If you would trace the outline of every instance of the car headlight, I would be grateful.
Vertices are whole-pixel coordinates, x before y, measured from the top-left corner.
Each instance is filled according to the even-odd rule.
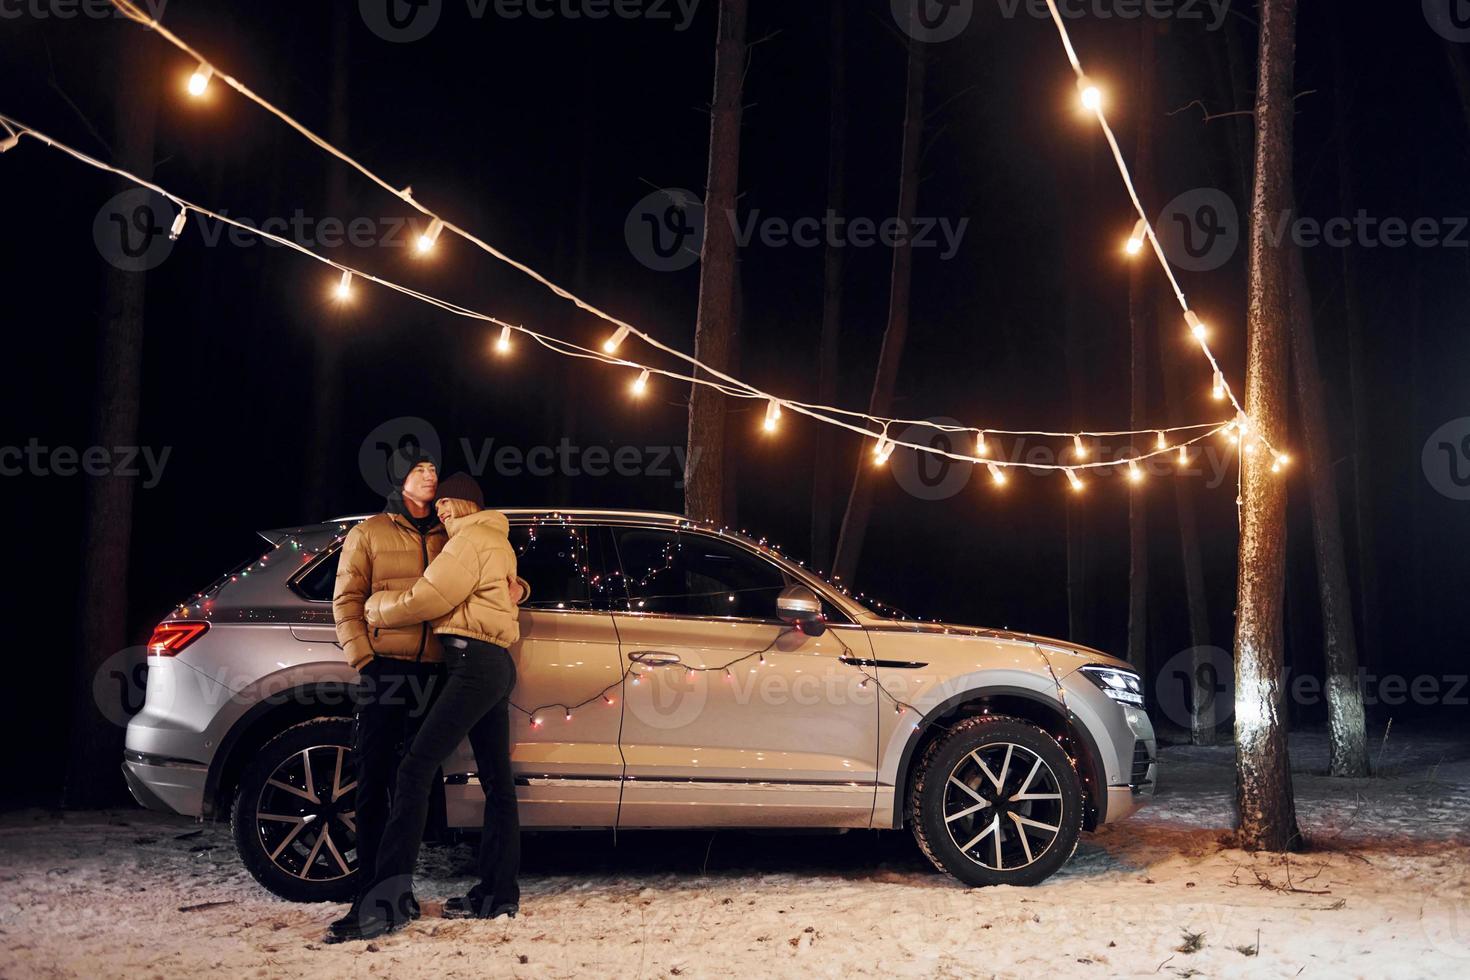
[[[1100,665],[1082,667],[1079,672],[1086,676],[1113,700],[1128,705],[1143,706],[1144,700],[1142,681],[1139,675],[1133,672]]]

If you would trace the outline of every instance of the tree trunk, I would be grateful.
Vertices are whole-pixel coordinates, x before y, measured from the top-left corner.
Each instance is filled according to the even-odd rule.
[[[1315,335],[1311,298],[1300,248],[1290,244],[1287,249],[1291,267],[1292,289],[1292,359],[1303,447],[1306,455],[1326,667],[1331,775],[1363,778],[1369,774],[1363,697],[1358,678],[1358,656],[1342,534],[1339,504]]]
[[[1357,591],[1362,623],[1360,662],[1372,667],[1378,660],[1383,638],[1378,596],[1378,556],[1370,461],[1373,450],[1369,444],[1372,415],[1368,379],[1368,364],[1361,311],[1360,272],[1356,247],[1339,249],[1343,282],[1343,307],[1348,349],[1349,385],[1352,410],[1353,509],[1356,552]],[[1333,19],[1334,101],[1336,116],[1337,165],[1340,215],[1352,215],[1358,198],[1354,180],[1351,125],[1349,116],[1348,55],[1339,20]],[[1467,116],[1470,120],[1470,102],[1465,102]],[[1470,90],[1463,97],[1470,100]]]
[[[129,563],[136,477],[109,474],[90,479],[87,488],[72,711],[64,804],[69,807],[93,807],[113,804],[125,795],[118,768],[123,746],[123,728],[105,716],[94,696],[94,679],[128,643]],[[92,445],[113,447],[138,445],[141,399],[146,273],[109,268],[105,277],[101,336],[99,344]],[[117,165],[147,179],[152,177],[158,85],[151,59],[136,44],[124,55],[119,90],[130,95],[115,101],[113,142]],[[113,189],[119,192],[136,186],[120,178]],[[109,705],[108,715],[120,719],[119,705]],[[114,666],[132,673],[137,662]]]
[[[1129,505],[1129,593],[1127,645],[1127,661],[1146,674],[1148,638],[1148,597],[1149,581],[1146,483],[1142,482],[1130,486]],[[1144,428],[1148,414],[1147,385],[1148,347],[1154,335],[1156,306],[1154,295],[1157,272],[1150,262],[1138,261],[1132,265],[1129,284],[1131,429]],[[1139,23],[1139,63],[1136,102],[1139,108],[1134,178],[1143,200],[1152,200],[1154,173],[1155,26],[1153,18],[1142,18]]]
[[[748,0],[720,0],[706,196],[705,228],[694,354],[700,361],[719,371],[728,371],[736,317],[736,265],[738,254],[733,222],[739,181],[743,86],[747,55],[746,34]],[[702,385],[693,385],[689,404],[688,449],[690,461],[699,459],[686,478],[685,511],[690,518],[720,525],[725,523],[725,466],[726,406],[723,394]]]
[[[1218,679],[1213,673],[1216,668],[1208,655],[1211,644],[1208,603],[1194,494],[1194,479],[1179,476],[1173,481],[1180,541],[1181,570],[1186,599],[1191,651],[1190,726],[1192,743],[1198,745],[1214,745],[1217,740],[1216,692]],[[1177,425],[1191,424],[1188,403],[1181,392],[1180,372],[1184,369],[1179,344],[1166,340],[1162,348],[1163,383],[1169,418]],[[1171,318],[1176,312],[1172,297],[1158,296],[1159,304],[1166,312],[1161,319]]]
[[[842,216],[846,206],[846,154],[847,130],[845,51],[845,0],[833,0],[830,13],[828,214]],[[823,309],[819,353],[818,402],[831,406],[839,401],[839,358],[846,249],[828,244],[824,258]],[[831,537],[836,484],[837,459],[835,443],[836,432],[827,426],[817,426],[813,476],[811,566],[820,570],[829,568],[833,556]]]
[[[1283,606],[1286,511],[1285,482],[1272,471],[1268,452],[1241,453],[1240,541],[1236,635],[1236,711],[1238,842],[1246,849],[1284,851],[1299,842],[1286,732],[1280,713],[1280,691],[1284,681]],[[1245,410],[1261,435],[1280,448],[1286,441],[1288,330],[1291,313],[1290,274],[1283,253],[1268,240],[1271,224],[1291,207],[1296,0],[1261,0],[1254,179],[1250,226],[1246,392]]]
[[[308,322],[314,349],[314,375],[312,393],[311,437],[303,482],[302,520],[327,520],[339,505],[336,496],[337,474],[341,467],[340,427],[342,330],[345,310],[333,309],[325,303],[311,303],[307,310],[325,310]],[[332,12],[332,78],[329,96],[328,140],[336,146],[349,145],[349,18],[346,8],[338,4]],[[330,167],[326,196],[328,215],[345,223],[350,221],[345,167]]]
[[[888,317],[868,413],[879,416],[890,416],[895,386],[910,324],[913,252],[909,239],[906,235],[904,242],[895,247],[892,266]],[[924,117],[924,91],[926,71],[926,44],[911,40],[908,47],[906,103],[897,217],[904,227],[912,227],[917,204]],[[864,451],[860,456],[840,533],[833,573],[845,584],[852,585],[861,554],[872,508],[874,490],[871,457]]]

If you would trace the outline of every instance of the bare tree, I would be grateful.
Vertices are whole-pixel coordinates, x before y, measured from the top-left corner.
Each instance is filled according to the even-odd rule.
[[[847,133],[845,44],[846,23],[845,0],[833,0],[830,6],[828,198],[828,213],[841,216],[846,209],[846,155]],[[838,402],[839,354],[843,307],[843,289],[846,249],[829,243],[824,255],[823,316],[820,336],[818,402],[830,405]],[[837,459],[833,432],[821,425],[816,435],[812,505],[811,562],[818,569],[828,568],[832,557],[831,528],[836,486]]]
[[[729,216],[735,213],[739,180],[744,77],[747,57],[746,33],[748,0],[720,0],[705,209],[705,227],[694,357],[718,371],[728,371],[736,329],[737,245],[734,228]],[[699,459],[688,475],[685,496],[685,514],[694,519],[723,525],[726,516],[725,455],[727,406],[721,393],[702,385],[693,385],[689,406],[688,447],[691,460]]]
[[[1292,360],[1303,444],[1305,449],[1325,653],[1331,775],[1364,778],[1368,776],[1368,758],[1363,697],[1358,680],[1358,654],[1343,540],[1336,478],[1327,425],[1325,401],[1317,352],[1310,292],[1300,247],[1288,245],[1292,290]]]
[[[93,807],[115,802],[122,789],[117,767],[122,748],[123,730],[103,715],[93,697],[94,679],[127,644],[129,567],[136,477],[111,474],[90,479],[87,489],[72,716],[64,801],[68,807]],[[141,401],[146,274],[109,267],[105,280],[95,396],[94,445],[125,446],[138,444]],[[157,106],[157,79],[144,48],[136,43],[123,54],[118,89],[129,96],[115,100],[113,145],[117,165],[146,178],[152,176]],[[132,190],[133,183],[118,179],[115,191]]]
[[[891,411],[894,391],[910,325],[913,258],[912,244],[906,239],[893,250],[888,317],[869,406],[869,414],[887,417]],[[897,219],[906,227],[912,226],[916,211],[924,125],[924,93],[927,63],[924,42],[909,40],[906,103],[900,173]],[[843,521],[834,562],[834,574],[845,583],[853,582],[871,515],[874,490],[872,467],[864,453],[858,464]]]
[[[1286,526],[1285,482],[1272,471],[1268,452],[1241,453],[1240,542],[1236,634],[1236,710],[1238,841],[1246,849],[1284,851],[1299,842],[1285,724],[1281,715],[1284,656],[1282,631]],[[1254,166],[1249,255],[1246,411],[1261,436],[1278,446],[1285,445],[1291,278],[1284,254],[1269,241],[1271,222],[1291,207],[1296,0],[1261,0]],[[1258,435],[1251,431],[1242,444]]]

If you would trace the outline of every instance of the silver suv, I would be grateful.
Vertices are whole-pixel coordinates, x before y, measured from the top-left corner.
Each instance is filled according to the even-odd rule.
[[[881,616],[760,542],[666,513],[510,510],[511,537],[534,598],[522,611],[512,718],[522,826],[537,828],[908,828],[934,865],[968,884],[1036,884],[1060,867],[1073,852],[1080,832],[1129,815],[1154,792],[1156,745],[1139,678],[1126,663],[1086,648],[1007,631],[900,620]],[[357,877],[350,727],[354,673],[337,644],[330,601],[342,539],[358,517],[263,533],[271,549],[182,605],[157,628],[149,646],[146,705],[128,726],[123,770],[134,795],[144,806],[209,819],[229,813],[241,859],[265,888],[292,900],[338,900],[354,891]],[[483,798],[467,743],[444,767],[441,823],[446,828],[480,828]]]

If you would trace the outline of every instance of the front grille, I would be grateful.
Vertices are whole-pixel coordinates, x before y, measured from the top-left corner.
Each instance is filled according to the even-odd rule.
[[[1133,756],[1131,785],[1138,785],[1147,781],[1149,765],[1154,761],[1150,756],[1145,742],[1136,740]]]

